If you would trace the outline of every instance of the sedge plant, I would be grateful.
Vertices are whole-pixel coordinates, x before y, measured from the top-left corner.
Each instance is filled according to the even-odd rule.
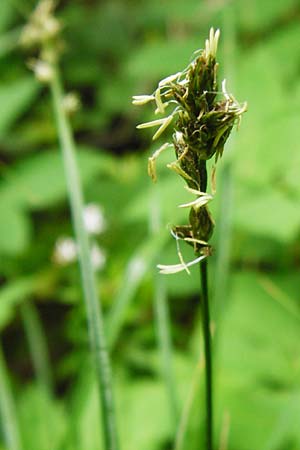
[[[70,102],[70,96],[65,96],[59,68],[59,58],[64,46],[60,36],[61,24],[54,14],[55,0],[42,0],[30,16],[21,36],[21,44],[26,48],[32,49],[34,56],[28,63],[38,80],[48,85],[52,97],[54,113],[64,166],[71,213],[78,251],[83,295],[85,302],[91,351],[94,361],[99,389],[105,450],[119,450],[112,389],[112,380],[110,359],[105,336],[103,318],[94,276],[94,271],[91,259],[90,243],[87,231],[84,225],[83,208],[83,194],[76,159],[76,148],[68,114],[77,106],[76,97]]]
[[[214,222],[208,207],[216,192],[215,187],[215,164],[212,169],[211,174],[208,174],[207,161],[214,157],[216,163],[223,153],[225,144],[235,124],[239,122],[242,114],[246,109],[246,104],[241,105],[226,91],[226,81],[223,79],[221,91],[218,90],[217,75],[218,64],[216,60],[216,55],[220,31],[212,28],[206,41],[204,49],[196,52],[196,56],[190,64],[183,70],[160,81],[156,90],[150,95],[139,95],[133,97],[133,104],[140,105],[153,102],[155,106],[155,114],[165,116],[139,125],[139,129],[158,127],[153,136],[153,140],[157,139],[168,129],[173,128],[172,141],[164,143],[149,159],[148,166],[148,172],[152,179],[156,182],[156,158],[164,151],[169,148],[174,148],[176,159],[167,166],[186,181],[186,188],[195,198],[188,202],[178,206],[190,209],[189,216],[189,223],[185,225],[174,225],[170,231],[176,240],[180,262],[174,265],[158,265],[161,274],[174,274],[184,270],[190,275],[189,267],[199,263],[202,291],[201,301],[202,307],[202,318],[206,382],[206,450],[213,450],[213,385],[209,295],[208,286],[208,257],[213,253],[209,241],[213,234]],[[179,248],[179,241],[184,241],[193,247],[196,257],[193,261],[185,262]],[[210,177],[211,192],[207,192]]]

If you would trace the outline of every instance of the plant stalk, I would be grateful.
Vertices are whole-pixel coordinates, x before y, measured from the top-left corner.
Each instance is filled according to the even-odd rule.
[[[212,357],[211,344],[210,321],[209,300],[208,296],[207,273],[207,260],[205,260],[200,263],[200,269],[202,289],[202,321],[204,344],[205,369],[206,391],[205,393],[206,397],[206,440],[207,450],[213,450],[213,413],[212,394],[213,390],[212,375]]]
[[[45,334],[42,325],[41,320],[33,303],[27,298],[22,304],[20,309],[24,328],[27,339],[31,357],[37,381],[45,390],[50,397],[53,393],[53,379],[51,371],[51,367],[49,357],[48,347]]]
[[[50,83],[50,89],[52,94],[54,111],[62,154],[73,223],[79,254],[79,262],[82,282],[83,294],[86,307],[91,351],[94,359],[99,389],[100,400],[102,413],[101,413],[104,437],[105,450],[119,450],[112,386],[111,364],[105,337],[103,317],[97,291],[93,268],[91,262],[89,238],[84,226],[83,217],[83,201],[82,190],[76,160],[75,149],[75,145],[72,132],[69,121],[62,105],[64,94],[62,84],[60,78],[59,70],[56,66],[54,75]]]
[[[171,330],[166,288],[164,281],[161,275],[157,274],[155,276],[154,297],[155,319],[155,323],[157,330],[157,337],[161,360],[161,368],[170,410],[170,414],[174,430],[176,432],[178,425],[179,412],[177,395],[176,390],[176,386],[173,368],[172,359],[173,353],[171,335]]]
[[[207,263],[207,259],[204,259],[200,264],[200,274],[202,290],[201,307],[202,305],[202,324],[204,344],[205,374],[205,379],[206,413],[206,450],[213,450],[213,391],[212,368],[212,357],[210,323],[210,310],[209,305],[208,284]],[[207,186],[207,177],[206,160],[200,160],[200,189],[202,192],[206,192]]]

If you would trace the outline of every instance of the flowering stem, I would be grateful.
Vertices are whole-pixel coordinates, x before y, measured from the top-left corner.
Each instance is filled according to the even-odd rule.
[[[105,450],[118,450],[119,447],[118,442],[112,390],[112,381],[110,360],[105,337],[102,313],[95,282],[94,275],[94,271],[91,262],[89,241],[87,232],[84,226],[83,217],[83,202],[81,185],[79,177],[75,154],[75,146],[71,129],[68,119],[62,106],[63,96],[63,88],[57,67],[50,82],[50,87],[53,100],[54,112],[57,124],[59,138],[63,159],[67,186],[76,240],[78,245],[79,259],[83,291],[87,314],[91,351],[94,358],[97,376],[102,412],[102,418],[105,446]]]
[[[213,450],[213,413],[212,394],[213,390],[212,375],[212,359],[211,344],[210,321],[210,317],[207,274],[207,259],[206,259],[199,263],[202,289],[202,323],[204,343],[205,370],[206,392],[205,391],[206,398],[206,450]],[[206,160],[200,160],[200,191],[205,192],[207,188],[207,179]]]

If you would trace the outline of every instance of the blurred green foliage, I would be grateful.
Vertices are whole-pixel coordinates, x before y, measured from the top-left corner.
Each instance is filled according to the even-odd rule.
[[[164,154],[158,163],[159,177],[158,186],[162,225],[159,237],[154,239],[149,230],[153,189],[146,173],[147,157],[157,148],[141,133],[136,133],[135,125],[150,118],[150,110],[143,111],[131,105],[131,95],[151,92],[160,79],[186,66],[192,53],[202,44],[210,26],[222,28],[219,55],[221,76],[228,78],[227,88],[239,101],[248,101],[248,111],[218,165],[218,192],[213,207],[217,234],[215,254],[211,259],[210,283],[213,296],[218,282],[214,270],[221,245],[231,246],[230,271],[226,275],[229,288],[217,302],[222,304],[215,341],[216,367],[216,450],[300,450],[300,299],[299,295],[300,229],[300,103],[299,2],[295,0],[242,0],[222,1],[136,0],[59,1],[58,14],[64,24],[65,50],[61,61],[66,89],[80,93],[82,107],[72,120],[78,145],[78,161],[84,186],[86,202],[102,205],[108,228],[96,239],[107,255],[106,265],[97,275],[112,344],[118,419],[121,431],[122,449],[161,450],[172,448],[172,426],[161,376],[153,320],[152,294],[155,262],[177,262],[176,247],[167,230],[167,223],[186,223],[185,213],[176,206],[189,198],[180,181],[164,167],[173,156]],[[26,65],[27,57],[18,45],[18,36],[26,18],[20,12],[31,10],[36,2],[29,0],[1,0],[0,24],[0,325],[7,370],[15,401],[23,450],[102,450],[95,382],[90,369],[85,319],[76,264],[58,266],[53,259],[55,243],[62,236],[72,236],[63,170],[48,91],[37,83]],[[199,331],[198,275],[195,269],[190,277],[185,273],[166,278],[173,327],[175,375],[182,408],[189,395],[201,349]],[[34,368],[34,357],[26,340],[21,308],[26,301],[34,305],[46,337],[55,384],[54,393],[45,390]],[[193,394],[194,399],[181,449],[198,449],[204,422],[202,377],[199,373],[200,384]],[[218,226],[227,207],[230,213],[231,233],[218,236]],[[230,166],[231,195],[223,198],[221,186],[228,181],[223,169]],[[182,249],[190,258],[189,249]]]

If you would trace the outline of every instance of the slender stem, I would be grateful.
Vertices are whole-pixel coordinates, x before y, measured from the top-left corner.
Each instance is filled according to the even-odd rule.
[[[192,378],[190,387],[187,395],[185,401],[182,411],[175,439],[174,450],[181,450],[183,447],[184,441],[186,437],[187,433],[189,420],[192,413],[192,410],[197,392],[199,387],[201,377],[204,367],[204,360],[202,356],[201,356],[194,371]]]
[[[49,395],[53,395],[53,382],[49,358],[48,348],[45,335],[39,315],[33,303],[28,299],[22,303],[20,310],[29,347],[36,378],[39,383],[46,391]]]
[[[204,343],[205,370],[206,392],[206,450],[213,450],[213,404],[212,400],[213,394],[212,369],[211,333],[210,332],[210,314],[209,303],[208,286],[207,263],[207,258],[200,263],[200,274],[202,289],[202,323]],[[200,160],[200,189],[202,192],[206,192],[207,186],[207,177],[206,160]]]
[[[7,369],[2,349],[1,342],[0,345],[0,404],[1,426],[3,433],[6,446],[8,450],[21,450],[22,448],[21,440],[18,425],[16,410],[7,372]]]
[[[213,450],[213,413],[212,394],[213,390],[212,375],[212,358],[211,345],[210,322],[209,301],[208,296],[207,273],[207,260],[205,260],[200,263],[200,271],[202,287],[202,322],[204,342],[205,369],[206,389],[206,438],[207,450]]]
[[[87,314],[90,343],[92,355],[94,357],[102,411],[102,418],[105,446],[106,450],[116,450],[119,448],[118,441],[112,389],[112,380],[110,360],[106,342],[102,312],[98,296],[90,254],[90,248],[88,236],[84,226],[83,217],[83,202],[81,185],[75,155],[75,146],[70,124],[62,106],[63,96],[63,89],[58,70],[57,68],[54,76],[50,83],[50,87],[53,99],[54,112],[57,124],[59,137],[64,164],[67,185],[72,216],[78,248],[83,291]]]
[[[162,374],[164,379],[167,396],[174,430],[177,431],[179,413],[178,412],[178,403],[172,360],[172,349],[171,332],[169,312],[165,283],[160,274],[155,274],[155,281],[154,303],[155,311],[155,322],[157,330],[158,345],[160,350],[162,369]]]

